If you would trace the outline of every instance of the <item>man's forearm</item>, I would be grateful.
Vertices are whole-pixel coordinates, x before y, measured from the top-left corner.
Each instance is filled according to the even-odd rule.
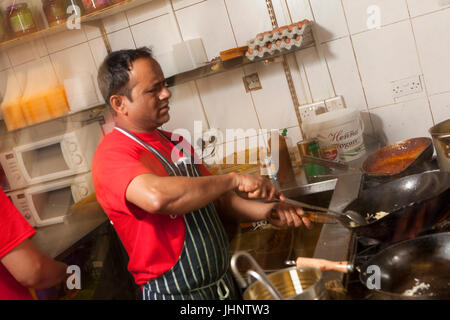
[[[160,177],[153,175],[143,175],[136,178],[130,184],[127,191],[127,200],[147,211],[153,213],[180,214],[185,214],[189,212],[203,207],[216,199],[228,191],[235,189],[237,186],[237,178],[235,173],[224,175],[200,177],[193,178],[189,177]]]
[[[267,218],[267,213],[273,208],[274,204],[272,203],[264,203],[245,199],[239,196],[235,192],[231,191],[225,194],[216,202],[223,217],[227,220],[238,222],[250,222],[263,220]]]

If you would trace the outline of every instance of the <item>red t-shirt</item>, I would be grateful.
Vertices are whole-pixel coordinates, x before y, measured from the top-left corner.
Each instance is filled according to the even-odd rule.
[[[0,260],[2,258],[25,240],[32,236],[36,232],[11,202],[5,194],[0,189]],[[1,262],[0,264],[0,300],[31,300],[32,297],[28,289],[22,286],[9,272]]]
[[[111,221],[129,256],[128,270],[132,273],[138,285],[144,284],[166,272],[172,268],[180,256],[185,241],[185,229],[184,220],[181,216],[173,217],[166,214],[149,213],[132,204],[126,200],[126,191],[131,181],[136,177],[143,174],[150,173],[160,176],[168,176],[167,172],[157,158],[143,146],[117,130],[114,130],[103,138],[97,149],[93,159],[92,174],[98,200]],[[172,150],[176,147],[155,131],[151,133],[132,133],[159,151],[167,159],[171,159]],[[211,175],[203,165],[199,165],[202,175]],[[164,131],[165,134],[171,137],[170,133]]]

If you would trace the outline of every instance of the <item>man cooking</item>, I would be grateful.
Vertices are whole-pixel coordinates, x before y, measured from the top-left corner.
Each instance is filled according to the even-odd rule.
[[[92,172],[98,200],[114,226],[129,256],[128,269],[142,288],[143,298],[148,300],[169,299],[238,299],[239,294],[229,270],[230,257],[228,240],[221,221],[232,221],[238,222],[267,220],[277,227],[298,227],[303,225],[310,227],[311,223],[303,214],[302,209],[283,203],[266,203],[252,201],[244,198],[272,200],[278,197],[285,199],[266,178],[234,173],[212,176],[203,165],[195,165],[193,150],[180,150],[181,140],[173,143],[171,133],[158,129],[169,120],[169,100],[171,96],[160,66],[147,47],[134,50],[123,50],[110,53],[99,68],[98,83],[104,99],[111,106],[116,127],[111,133],[107,134],[97,148],[93,161]]]

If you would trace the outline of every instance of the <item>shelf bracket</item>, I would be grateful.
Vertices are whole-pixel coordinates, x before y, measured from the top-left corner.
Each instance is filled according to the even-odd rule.
[[[282,58],[283,59],[282,63],[285,75],[288,85],[297,118],[299,125],[300,130],[302,137],[306,137],[305,136],[302,129],[302,122],[298,108],[300,105],[296,91],[292,76],[286,55],[283,55]],[[273,28],[278,28],[278,24],[273,5],[272,0],[266,0],[266,4],[271,22]]]
[[[101,36],[108,54],[112,52],[112,50],[111,45],[107,36],[107,33],[102,19],[98,20],[94,20],[86,22],[84,22],[88,25],[90,25],[98,28],[101,34]]]

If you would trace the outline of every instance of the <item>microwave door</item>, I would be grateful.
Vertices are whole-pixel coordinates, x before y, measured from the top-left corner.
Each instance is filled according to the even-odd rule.
[[[19,166],[24,176],[28,183],[32,184],[50,180],[54,180],[71,174],[70,163],[67,161],[65,153],[62,148],[61,143],[62,137],[55,137],[31,145],[21,146],[16,148],[15,151]]]
[[[70,213],[70,209],[74,202],[71,185],[69,182],[65,184],[51,187],[45,186],[39,191],[34,191],[27,194],[28,199],[34,213],[37,225],[38,226],[44,226],[63,222],[65,217]]]

